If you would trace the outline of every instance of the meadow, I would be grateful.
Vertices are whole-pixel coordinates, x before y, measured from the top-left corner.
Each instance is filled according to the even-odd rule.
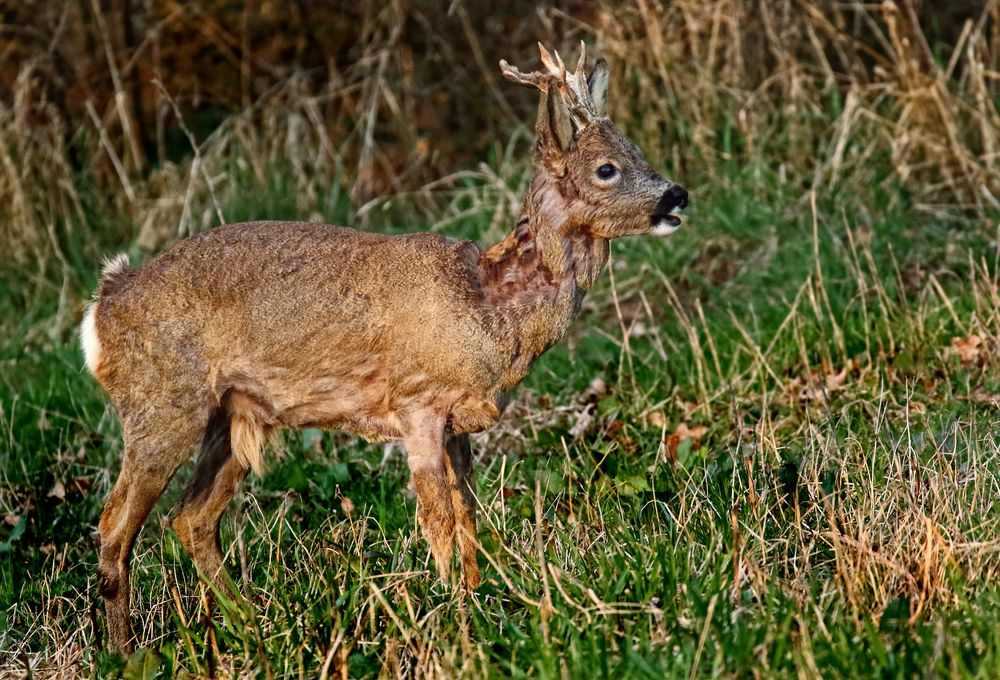
[[[170,78],[142,80],[139,47],[132,56],[95,14],[87,23],[116,59],[80,110],[52,103],[40,62],[24,58],[0,115],[0,486],[0,677],[782,677],[999,677],[1000,673],[1000,118],[1000,5],[957,2],[947,14],[930,2],[868,3],[637,0],[613,6],[547,8],[503,35],[476,2],[437,18],[431,10],[364,2],[350,70],[272,72],[236,38],[212,37],[236,55],[230,68],[264,72],[272,80],[237,89],[235,105],[205,111]],[[494,244],[512,228],[531,171],[533,98],[502,83],[495,58],[533,66],[533,41],[512,45],[524,32],[573,54],[580,38],[612,63],[612,115],[660,171],[691,190],[686,225],[672,237],[621,240],[569,337],[539,360],[498,426],[474,437],[484,584],[474,594],[438,581],[417,527],[403,451],[317,430],[288,433],[267,454],[269,473],[249,479],[222,521],[226,560],[248,603],[222,601],[215,617],[205,617],[203,585],[172,532],[161,524],[191,471],[182,469],[138,538],[133,561],[133,617],[141,648],[127,660],[107,653],[92,532],[118,468],[122,442],[116,416],[84,366],[75,331],[105,255],[128,251],[135,265],[184,235],[246,219],[306,219],[382,231],[432,231]],[[441,111],[473,101],[450,133],[421,118],[413,83],[440,67],[445,42],[415,51],[408,36],[439,19],[455,27],[453,53],[465,54],[469,89],[448,90]],[[144,112],[163,111],[162,133],[135,136]],[[171,20],[201,11],[221,22],[223,9],[178,3]]]

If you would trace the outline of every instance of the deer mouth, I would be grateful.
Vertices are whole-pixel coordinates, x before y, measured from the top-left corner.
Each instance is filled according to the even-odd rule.
[[[650,233],[657,236],[669,236],[679,229],[682,223],[682,217],[673,213],[665,213],[663,214],[655,214],[650,217],[651,227]]]
[[[659,236],[667,236],[677,231],[682,223],[682,219],[677,213],[684,210],[688,205],[688,193],[681,185],[672,184],[660,197],[653,210],[650,219],[651,226],[650,233]]]

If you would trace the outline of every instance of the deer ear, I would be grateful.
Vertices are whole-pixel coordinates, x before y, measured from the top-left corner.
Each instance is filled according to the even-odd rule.
[[[588,86],[595,109],[599,116],[607,116],[608,109],[607,104],[607,99],[610,71],[607,63],[603,58],[599,58],[596,63],[587,80]]]
[[[552,93],[542,90],[536,127],[536,134],[544,153],[556,152],[561,153],[568,152],[572,147],[574,140],[573,122],[567,106],[563,98],[558,92]]]

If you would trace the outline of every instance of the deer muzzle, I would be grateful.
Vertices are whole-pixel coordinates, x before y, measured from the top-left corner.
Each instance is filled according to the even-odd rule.
[[[685,209],[688,205],[688,192],[680,185],[672,184],[660,197],[650,217],[651,227],[651,233],[658,236],[667,236],[678,230],[682,222],[681,217],[675,213]]]

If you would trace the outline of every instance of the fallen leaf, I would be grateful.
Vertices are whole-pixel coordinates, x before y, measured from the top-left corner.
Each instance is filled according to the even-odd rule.
[[[840,372],[835,374],[830,373],[825,376],[826,386],[828,390],[835,390],[841,388],[844,384],[848,375],[849,370],[846,365]]]
[[[586,401],[596,401],[608,393],[608,385],[601,377],[595,377],[590,383],[585,391],[581,394],[581,400]]]
[[[833,373],[833,365],[827,357],[823,357],[821,360],[821,370],[824,375],[829,375]]]
[[[90,490],[92,486],[92,480],[87,477],[77,477],[70,480],[67,484],[67,493],[72,494],[83,494]]]
[[[700,408],[700,404],[696,400],[692,402],[687,402],[678,397],[675,401],[676,406],[683,414],[683,419],[687,420]]]
[[[638,450],[638,445],[633,438],[628,435],[624,423],[619,420],[613,420],[608,426],[606,430],[605,435],[619,443],[627,452],[634,453]]]
[[[983,339],[979,335],[973,334],[965,338],[954,337],[951,342],[951,346],[946,350],[946,354],[953,356],[957,356],[963,365],[967,365],[975,362],[979,359],[983,343]]]
[[[696,444],[708,432],[707,426],[699,425],[692,428],[682,421],[675,432],[666,437],[665,442],[667,449],[669,458],[672,462],[677,460],[677,451],[678,447],[683,441],[688,439],[692,440],[692,446]]]
[[[47,494],[47,497],[55,497],[61,501],[65,499],[66,491],[65,487],[62,481],[57,481],[50,490]]]
[[[976,403],[985,404],[1000,408],[1000,394],[994,394],[985,392],[982,388],[979,388],[970,395],[970,400]]]
[[[647,416],[647,421],[650,426],[655,428],[662,429],[666,427],[667,421],[665,413],[661,410],[657,410],[650,412]]]

